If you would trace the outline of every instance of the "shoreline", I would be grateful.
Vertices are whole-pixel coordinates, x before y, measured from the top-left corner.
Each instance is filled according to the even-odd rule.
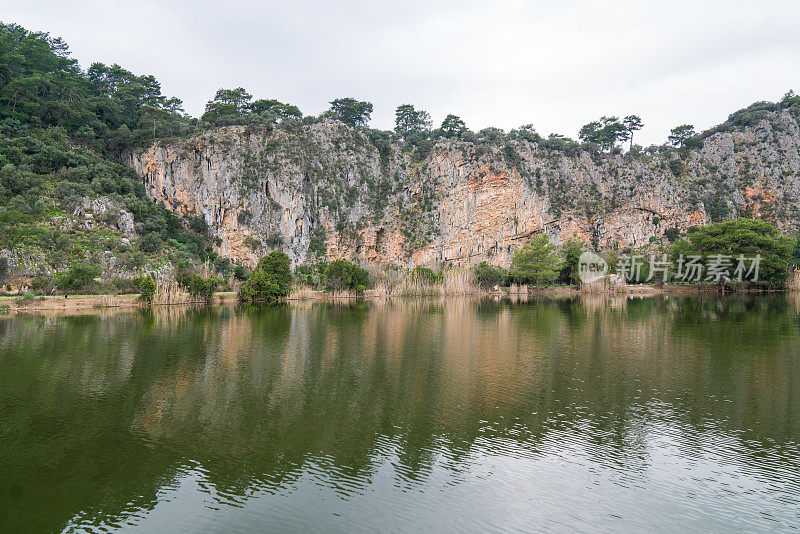
[[[523,299],[530,298],[572,298],[593,296],[624,297],[688,296],[742,294],[768,294],[790,291],[786,290],[765,291],[767,290],[721,291],[718,285],[670,285],[656,286],[655,285],[629,285],[618,291],[588,292],[569,286],[548,286],[540,287],[530,286],[527,293],[514,293],[505,288],[501,290],[461,295],[397,295],[374,294],[372,289],[367,291],[362,295],[344,294],[334,294],[316,291],[305,294],[301,297],[287,298],[288,302],[312,301],[317,302],[365,299],[370,300],[387,299],[475,297],[493,298],[504,297]],[[89,311],[141,309],[151,307],[162,307],[202,305],[202,301],[190,300],[166,304],[147,305],[140,302],[137,294],[116,295],[112,294],[95,295],[38,296],[31,300],[23,300],[17,296],[0,296],[0,317],[15,314],[81,313]],[[234,305],[239,302],[237,293],[233,292],[215,293],[208,306]]]

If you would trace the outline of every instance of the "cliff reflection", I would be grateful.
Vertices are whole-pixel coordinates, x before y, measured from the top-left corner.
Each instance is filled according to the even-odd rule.
[[[744,441],[756,456],[771,448],[794,447],[800,440],[800,322],[795,301],[777,297],[750,299],[637,299],[507,302],[466,300],[362,302],[349,305],[322,303],[241,308],[165,309],[101,317],[19,318],[0,321],[0,361],[7,375],[0,388],[2,427],[0,525],[18,527],[35,516],[37,531],[59,530],[79,513],[82,521],[116,523],[156,505],[159,490],[173,483],[183,465],[201,465],[220,499],[235,501],[260,493],[278,493],[315,465],[320,483],[332,485],[343,496],[364,490],[388,458],[399,485],[422,482],[437,461],[458,472],[461,459],[477,446],[487,454],[536,454],[545,436],[553,432],[580,437],[591,444],[595,462],[619,464],[632,472],[651,461],[641,439],[647,425],[680,421],[700,433],[712,428]],[[689,450],[698,445],[695,434],[678,436]],[[44,499],[54,504],[46,511],[37,510]]]

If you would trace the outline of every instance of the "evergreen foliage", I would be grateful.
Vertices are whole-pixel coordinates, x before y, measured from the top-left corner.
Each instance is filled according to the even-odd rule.
[[[359,292],[363,292],[369,284],[369,273],[361,267],[353,263],[346,260],[334,260],[327,265],[324,273],[325,287],[331,291],[336,291],[349,290]]]
[[[792,253],[795,243],[793,239],[780,234],[776,227],[764,220],[739,219],[720,222],[691,230],[686,237],[675,242],[670,251],[670,258],[674,263],[682,254],[684,258],[693,255],[699,256],[707,261],[710,256],[717,255],[731,256],[735,261],[741,255],[749,259],[759,254],[761,258],[759,269],[759,283],[780,288],[785,284],[787,276],[787,268],[792,259]]]
[[[273,251],[259,261],[257,267],[250,272],[246,282],[242,284],[239,293],[239,299],[243,301],[272,301],[289,295],[293,278],[291,270],[291,260],[283,251]]]
[[[555,246],[549,240],[547,234],[541,233],[532,237],[529,242],[520,249],[516,251],[512,259],[511,270],[512,277],[516,282],[530,283],[541,283],[553,281],[558,275],[561,268],[561,262]]]

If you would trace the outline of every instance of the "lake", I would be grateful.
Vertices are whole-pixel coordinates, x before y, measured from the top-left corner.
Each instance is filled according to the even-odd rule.
[[[758,297],[537,300],[370,301],[339,304],[316,302],[258,307],[167,308],[70,316],[5,316],[0,322],[0,532],[119,531],[158,532],[461,532],[771,532],[800,530],[800,300],[792,295]]]

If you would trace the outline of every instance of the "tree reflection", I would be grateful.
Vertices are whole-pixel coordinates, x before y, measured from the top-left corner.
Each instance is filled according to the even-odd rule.
[[[8,531],[54,531],[79,514],[83,522],[116,524],[151,508],[187,465],[200,465],[220,499],[242,500],[258,493],[281,493],[314,466],[321,480],[343,496],[366,489],[382,464],[392,462],[397,485],[423,484],[437,461],[457,473],[476,446],[488,454],[509,454],[506,443],[515,443],[514,454],[536,454],[548,434],[585,442],[592,462],[619,467],[631,477],[651,462],[643,437],[652,425],[685,423],[694,431],[677,436],[688,453],[703,446],[703,433],[712,427],[742,441],[753,456],[795,446],[800,438],[800,373],[797,305],[781,296],[689,299],[537,300],[515,303],[487,300],[382,301],[342,305],[327,303],[194,309],[169,308],[99,317],[17,318],[0,321],[0,360],[6,375],[0,387],[2,422],[0,525]]]

